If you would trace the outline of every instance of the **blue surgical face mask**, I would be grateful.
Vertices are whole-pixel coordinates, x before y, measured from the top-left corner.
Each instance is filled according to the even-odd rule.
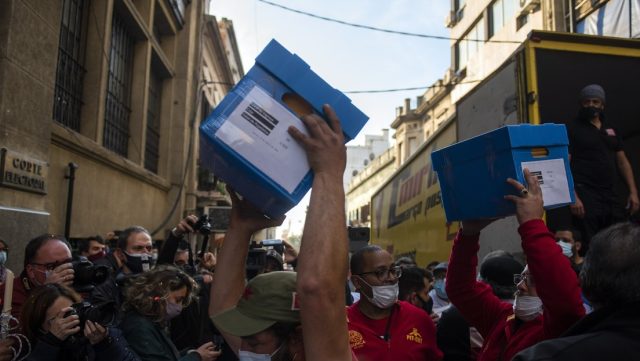
[[[5,251],[0,251],[0,266],[4,266],[6,264],[7,258],[7,252]]]
[[[434,283],[434,288],[438,297],[442,298],[443,299],[448,300],[448,297],[445,288],[445,280],[443,279],[437,279]]]
[[[572,244],[568,242],[562,241],[564,240],[561,240],[557,241],[558,246],[559,245],[562,250],[563,255],[569,258],[573,256]]]

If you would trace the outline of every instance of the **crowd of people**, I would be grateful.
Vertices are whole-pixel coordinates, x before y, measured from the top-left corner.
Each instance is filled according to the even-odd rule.
[[[344,206],[345,198],[342,179],[347,158],[340,121],[329,106],[323,108],[325,119],[315,114],[302,117],[307,133],[292,127],[288,133],[303,146],[314,174],[311,197],[299,252],[286,243],[284,253],[266,251],[262,268],[256,274],[248,272],[247,262],[252,236],[261,229],[280,225],[285,217],[269,218],[228,187],[232,204],[231,219],[222,247],[215,253],[196,254],[189,239],[199,218],[189,214],[170,232],[161,249],[155,250],[151,234],[143,227],[133,226],[108,237],[112,242],[95,235],[79,241],[75,255],[65,237],[47,234],[34,238],[26,245],[23,271],[15,278],[11,303],[12,322],[3,322],[0,360],[147,360],[151,361],[276,360],[298,361],[329,360],[391,361],[400,360],[518,360],[635,359],[640,352],[640,225],[591,217],[592,200],[581,183],[577,183],[577,204],[571,210],[584,231],[582,239],[574,223],[550,230],[544,222],[542,191],[536,177],[524,169],[525,184],[507,178],[515,193],[504,197],[516,206],[518,231],[526,263],[504,251],[492,251],[478,263],[479,236],[495,219],[464,220],[453,242],[450,259],[434,261],[424,268],[407,256],[394,260],[393,255],[376,245],[365,246],[349,256]],[[602,122],[604,92],[592,85],[583,90],[581,115],[595,127]],[[629,181],[629,212],[638,210],[636,185]],[[0,265],[7,260],[8,244],[0,241]],[[572,153],[581,168],[584,160]],[[610,151],[620,152],[617,142]]]

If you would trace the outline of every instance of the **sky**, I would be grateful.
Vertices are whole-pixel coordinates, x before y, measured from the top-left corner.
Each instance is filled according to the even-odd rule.
[[[367,90],[376,90],[427,87],[443,76],[450,63],[450,41],[398,35],[347,26],[288,11],[257,0],[211,0],[209,13],[219,18],[232,19],[245,73],[253,66],[255,58],[271,39],[275,39],[291,52],[301,57],[314,71],[335,88],[343,92]],[[358,24],[399,31],[444,36],[449,34],[443,22],[450,8],[450,0],[268,0],[281,5],[325,17]],[[356,138],[347,145],[364,145],[364,134],[381,134],[383,128],[389,128],[396,115],[396,108],[403,105],[405,98],[411,98],[413,109],[416,97],[423,94],[424,90],[360,94],[346,94],[370,119]],[[287,221],[279,228],[278,237],[284,228],[291,227],[290,234],[301,234],[309,195],[296,207],[287,213]]]

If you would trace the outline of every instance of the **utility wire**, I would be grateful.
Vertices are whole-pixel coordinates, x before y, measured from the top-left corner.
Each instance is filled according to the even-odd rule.
[[[361,90],[343,91],[343,93],[350,94],[363,94],[382,93],[397,92],[404,91],[421,90],[425,90],[433,88],[445,87],[447,84],[442,85],[434,84],[430,86],[413,87],[405,88],[384,89],[372,90]],[[205,81],[203,85],[214,84],[220,84],[224,85],[235,86],[234,83],[223,82],[209,81]],[[469,81],[457,82],[452,85],[465,84],[476,83],[482,80],[470,80]]]
[[[425,86],[420,87],[404,88],[389,89],[377,90],[364,90],[344,91],[343,93],[355,94],[374,93],[380,93],[397,92],[401,91],[424,90],[435,88],[444,87],[448,85],[441,85],[435,84],[430,86],[424,87]],[[482,80],[471,80],[462,82],[454,83],[454,85],[463,84],[476,83]]]
[[[489,40],[461,38],[455,38],[451,37],[416,33],[400,31],[375,27],[367,25],[357,24],[337,19],[326,17],[292,8],[266,0],[257,0],[260,2],[276,7],[292,12],[308,16],[314,18],[349,26],[370,30],[400,35],[424,38],[446,40],[480,42],[495,43],[507,43],[520,44],[520,41],[500,40]]]

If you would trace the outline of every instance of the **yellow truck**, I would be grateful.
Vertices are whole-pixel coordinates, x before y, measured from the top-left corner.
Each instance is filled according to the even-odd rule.
[[[440,190],[436,175],[432,168],[430,155],[432,151],[486,132],[507,124],[567,123],[576,116],[578,109],[578,93],[585,85],[597,83],[603,86],[607,93],[606,113],[608,122],[618,129],[625,143],[625,150],[634,170],[637,185],[640,178],[640,65],[640,40],[550,32],[532,31],[528,37],[504,63],[457,102],[455,115],[441,126],[373,195],[371,201],[371,242],[389,250],[395,257],[412,256],[422,267],[432,261],[448,261],[452,240],[459,227],[457,223],[447,224],[440,198]],[[516,232],[517,224],[513,216],[490,225],[481,237],[481,256],[493,250],[503,249],[517,254],[521,252],[519,237]],[[627,197],[626,188],[619,184],[621,201]],[[473,179],[469,179],[469,186],[473,188]]]

